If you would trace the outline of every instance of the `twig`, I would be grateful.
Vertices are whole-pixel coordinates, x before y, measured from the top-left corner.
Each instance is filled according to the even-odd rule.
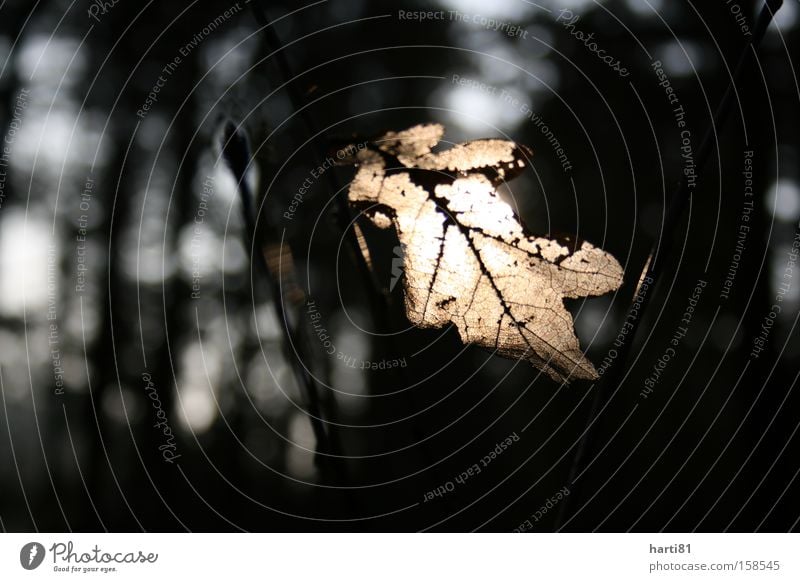
[[[342,471],[338,464],[330,456],[340,456],[341,452],[337,439],[333,438],[323,423],[319,395],[316,382],[302,362],[303,346],[296,328],[290,325],[282,300],[281,285],[279,280],[271,274],[263,254],[256,246],[256,223],[253,196],[246,178],[246,173],[250,163],[250,153],[245,136],[230,121],[225,127],[222,152],[225,160],[235,177],[241,197],[246,236],[252,260],[261,276],[269,283],[272,295],[272,302],[285,339],[282,343],[286,357],[292,366],[296,378],[305,395],[308,414],[317,443],[317,463],[331,468],[341,476]],[[295,346],[294,352],[290,346]]]
[[[658,240],[654,242],[645,267],[639,281],[649,280],[647,292],[640,295],[641,285],[637,285],[629,312],[639,311],[626,335],[627,340],[618,351],[618,355],[604,381],[595,393],[583,435],[578,444],[569,475],[568,483],[572,484],[577,474],[582,460],[585,455],[593,421],[602,398],[611,388],[619,383],[629,354],[647,307],[653,295],[663,268],[667,264],[674,247],[672,242],[690,197],[689,179],[685,178],[680,184],[669,200],[662,232],[666,234],[667,242],[662,251]],[[754,30],[741,53],[730,81],[722,97],[715,110],[711,125],[707,128],[698,150],[696,167],[698,171],[704,167],[712,151],[714,140],[714,132],[727,118],[747,60],[751,53],[758,48],[774,15],[783,4],[783,0],[765,0]],[[566,498],[559,511],[554,528],[559,530],[566,514],[568,503]]]
[[[381,332],[391,328],[389,300],[376,277],[375,273],[368,264],[359,239],[360,230],[351,213],[346,197],[338,196],[335,202],[337,225],[345,237],[367,293],[370,310],[376,328]],[[281,75],[286,83],[287,90],[294,110],[299,112],[307,134],[311,136],[318,136],[316,126],[309,108],[304,106],[306,99],[291,81],[295,78],[282,45],[263,8],[257,0],[252,0],[250,3],[255,19],[264,32],[270,52],[274,55]],[[425,478],[433,484],[444,478],[439,469],[438,463],[426,444],[422,444],[420,448],[422,457],[425,463],[432,467],[432,471],[425,471]],[[327,171],[325,175],[332,193],[344,191],[333,172]],[[423,440],[424,432],[415,415],[412,421],[412,437],[418,441]],[[315,137],[312,141],[317,159],[323,161],[327,156],[327,150]],[[394,336],[390,334],[380,337],[381,350],[394,349]],[[403,391],[403,396],[416,410],[417,404],[413,396],[413,391]],[[406,385],[410,384],[405,372],[401,367],[393,371]],[[443,504],[448,510],[452,510],[449,499]]]
[[[344,234],[359,274],[366,288],[372,290],[367,295],[373,317],[379,329],[384,330],[388,328],[388,306],[386,298],[372,270],[367,263],[361,251],[360,245],[354,229],[350,228],[352,217],[346,198],[338,195],[335,203],[337,224]],[[264,32],[270,51],[274,56],[281,75],[286,82],[286,87],[294,110],[300,112],[300,117],[309,136],[317,136],[316,125],[309,107],[304,107],[305,99],[294,83],[290,82],[295,78],[282,44],[274,28],[270,23],[262,6],[256,1],[252,1],[250,5],[257,22]],[[316,158],[320,161],[326,160],[327,154],[326,149],[316,137],[312,142]],[[342,188],[332,171],[326,171],[325,175],[332,192],[341,192]]]

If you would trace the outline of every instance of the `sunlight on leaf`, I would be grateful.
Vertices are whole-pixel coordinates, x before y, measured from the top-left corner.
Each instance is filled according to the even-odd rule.
[[[349,203],[364,212],[379,228],[394,226],[403,249],[406,314],[413,324],[427,328],[438,328],[454,322],[463,341],[494,350],[502,356],[527,360],[559,382],[570,378],[597,379],[597,371],[583,354],[574,333],[572,316],[565,307],[563,299],[596,296],[618,289],[622,281],[622,269],[613,256],[587,243],[564,237],[556,239],[528,235],[508,204],[497,195],[496,186],[524,171],[531,153],[525,146],[498,139],[473,140],[440,152],[431,152],[442,136],[445,128],[435,123],[389,133],[356,151],[347,161],[359,166],[348,193]]]

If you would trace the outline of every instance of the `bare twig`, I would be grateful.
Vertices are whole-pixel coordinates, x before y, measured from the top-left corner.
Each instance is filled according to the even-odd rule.
[[[246,178],[247,172],[250,162],[250,153],[245,136],[233,123],[227,123],[223,139],[223,157],[231,170],[237,182],[241,198],[247,240],[252,260],[257,271],[270,285],[273,305],[285,339],[282,343],[286,358],[292,366],[296,378],[305,396],[307,411],[317,443],[317,463],[332,470],[341,476],[343,472],[333,457],[342,455],[337,439],[332,435],[333,431],[326,430],[321,409],[318,388],[315,380],[302,360],[305,349],[296,327],[290,324],[283,304],[281,284],[280,280],[272,274],[263,254],[257,246],[255,208],[253,196]]]
[[[364,253],[365,243],[362,231],[352,216],[346,196],[337,196],[335,203],[335,213],[338,227],[343,234],[366,292],[373,321],[376,329],[384,333],[391,328],[390,316],[391,312],[389,299],[377,279],[373,270],[368,263],[368,251]],[[285,82],[293,108],[300,113],[307,135],[311,136],[315,155],[320,162],[328,158],[328,145],[315,137],[319,135],[316,124],[310,111],[305,105],[306,99],[291,80],[295,79],[282,44],[262,7],[257,0],[252,0],[250,5],[256,20],[266,37],[268,48],[274,56],[281,75]],[[424,478],[432,484],[440,482],[444,477],[440,472],[438,461],[425,443],[424,434],[417,417],[413,416],[411,423],[414,441],[424,441],[420,446],[420,452],[424,461],[432,470],[424,472]],[[325,173],[331,192],[345,192],[333,172],[329,171]],[[394,336],[390,334],[378,337],[381,351],[388,351],[394,348]],[[418,408],[413,391],[402,391],[403,397],[414,409]],[[398,368],[393,371],[405,385],[410,385],[404,369]],[[452,510],[450,499],[446,499],[443,506],[448,510]]]
[[[388,328],[388,306],[386,297],[372,270],[363,256],[355,230],[350,228],[352,217],[346,198],[338,195],[335,202],[337,224],[344,234],[352,258],[355,262],[359,275],[362,279],[366,289],[372,290],[367,294],[373,318],[378,328],[382,330]],[[286,82],[286,87],[294,110],[300,113],[300,118],[309,136],[317,136],[316,125],[309,107],[305,107],[305,99],[295,83],[290,82],[295,78],[282,44],[273,26],[272,27],[263,8],[256,0],[250,3],[256,21],[265,35],[270,51],[274,56],[281,75]],[[315,156],[320,162],[327,158],[327,149],[319,139],[312,138]],[[333,172],[327,171],[325,175],[332,192],[339,192],[343,190]]]
[[[592,403],[585,430],[578,444],[567,482],[573,483],[581,463],[587,451],[593,424],[600,403],[608,392],[621,381],[627,359],[648,305],[653,295],[663,269],[668,262],[674,248],[673,239],[690,198],[690,183],[687,177],[682,181],[669,200],[662,232],[666,234],[666,244],[662,247],[658,239],[653,245],[639,281],[650,280],[646,292],[641,291],[641,285],[637,285],[628,314],[639,311],[626,333],[627,340],[618,351],[618,355],[593,396]],[[713,149],[715,132],[726,120],[748,59],[758,48],[774,15],[783,4],[783,0],[765,0],[754,30],[740,55],[729,83],[715,110],[711,124],[707,129],[697,152],[697,169],[701,170],[705,165]],[[567,498],[561,506],[555,525],[556,529],[560,528],[566,515],[568,504]]]

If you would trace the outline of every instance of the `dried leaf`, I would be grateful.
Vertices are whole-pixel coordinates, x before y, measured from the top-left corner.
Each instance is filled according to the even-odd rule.
[[[597,379],[597,371],[581,351],[573,327],[573,320],[562,299],[601,295],[619,288],[623,271],[613,256],[585,242],[530,236],[510,208],[498,195],[494,187],[524,170],[531,152],[524,146],[498,139],[474,140],[440,152],[431,151],[443,136],[443,126],[429,123],[398,132],[390,132],[357,151],[350,160],[359,166],[348,193],[349,202],[364,212],[378,227],[394,226],[403,249],[405,301],[408,319],[418,326],[438,328],[454,322],[464,342],[477,344],[510,358],[524,358],[556,380],[565,382],[568,378]]]

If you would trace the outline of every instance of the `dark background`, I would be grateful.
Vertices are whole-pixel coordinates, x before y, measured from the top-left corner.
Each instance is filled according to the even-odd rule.
[[[92,3],[6,2],[0,10],[0,120],[9,155],[0,208],[0,524],[7,531],[122,530],[393,531],[397,530],[670,531],[787,531],[798,524],[798,313],[800,277],[796,270],[761,357],[749,356],[782,278],[800,217],[798,88],[796,68],[800,5],[788,1],[767,33],[758,58],[747,61],[728,122],[714,127],[712,152],[677,228],[663,230],[665,202],[680,183],[683,161],[674,117],[650,63],[660,59],[685,111],[695,154],[747,39],[726,2],[579,1],[402,3],[332,0],[311,5],[253,0],[211,29],[202,30],[233,5],[222,2],[119,2],[89,17]],[[446,124],[448,142],[502,136],[533,147],[533,168],[503,191],[533,233],[574,233],[614,254],[625,268],[625,283],[616,295],[571,304],[582,346],[598,368],[610,352],[655,239],[664,266],[628,358],[597,382],[559,386],[528,365],[462,345],[455,330],[408,330],[399,284],[390,292],[396,237],[364,223],[380,293],[365,283],[342,227],[350,219],[336,201],[354,171],[338,167],[314,181],[291,221],[282,215],[333,140],[397,130],[428,120]],[[225,122],[240,125],[255,155],[247,179],[259,198],[257,249],[284,248],[282,285],[261,275],[252,264],[234,178],[218,156]],[[313,299],[336,349],[362,361],[405,359],[404,369],[359,371],[327,355],[309,323],[305,299]],[[719,297],[734,254],[744,204],[744,150],[753,150],[754,209],[729,299]],[[648,399],[639,394],[670,342],[699,279],[708,281],[688,330]],[[528,31],[521,39],[473,22],[402,20],[397,11],[422,9],[483,15]],[[563,7],[581,16],[576,25],[627,67],[631,75],[621,79],[555,20]],[[275,301],[296,325],[299,356],[319,380],[316,403],[298,380]],[[165,462],[143,374],[149,372],[176,441],[177,462]],[[503,88],[543,118],[567,153],[573,169],[564,171],[541,129],[498,95]],[[519,439],[474,477],[427,502],[425,493],[451,482],[514,432]],[[163,70],[194,39],[201,39],[166,79],[149,113],[137,115]],[[308,406],[320,408],[331,456],[319,455]],[[76,293],[81,227],[86,231],[86,289]],[[452,83],[453,74],[497,87],[496,94]],[[51,350],[55,345],[63,372],[64,394],[57,394]],[[197,246],[190,244],[201,202],[207,204]],[[757,2],[738,2],[752,31]],[[79,205],[88,178],[94,184],[88,211]],[[201,270],[200,298],[192,298],[192,269]],[[22,90],[25,110],[11,123]],[[56,322],[58,343],[49,343],[50,324]],[[210,179],[213,194],[203,199],[203,182]],[[549,502],[565,486],[570,495]],[[274,25],[260,26],[259,11]]]

